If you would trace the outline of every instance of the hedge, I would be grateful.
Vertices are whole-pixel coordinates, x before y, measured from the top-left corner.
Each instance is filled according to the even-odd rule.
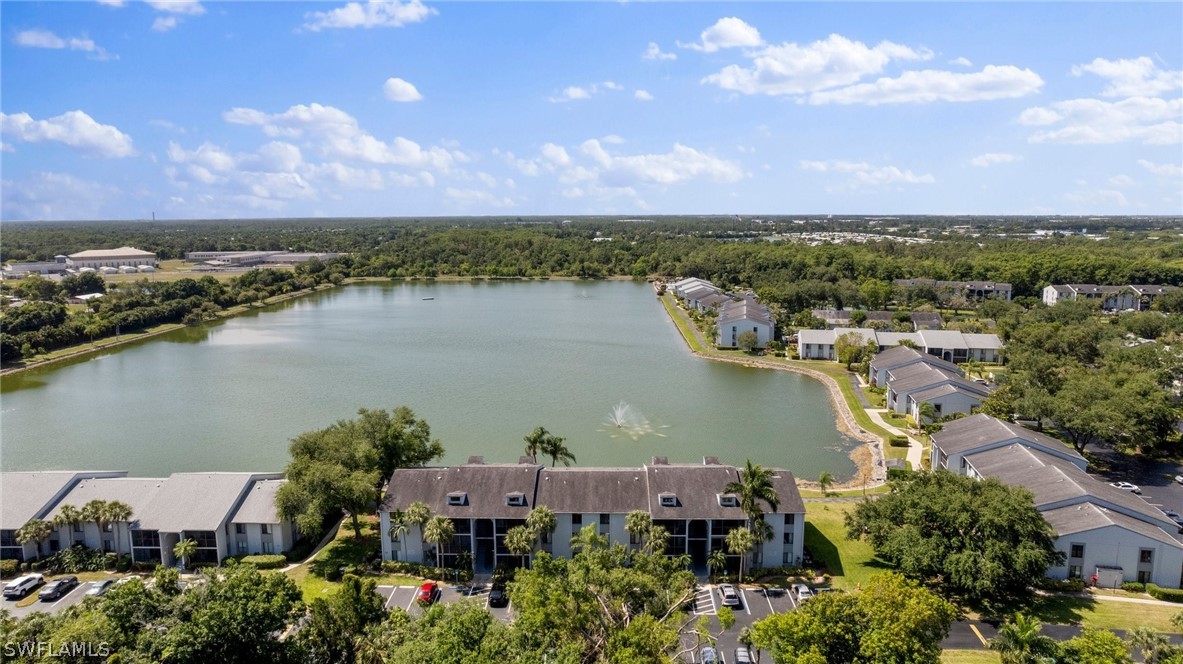
[[[1183,603],[1183,589],[1176,589],[1162,588],[1151,582],[1146,585],[1146,592],[1156,599],[1170,602]]]
[[[13,559],[4,559],[0,561],[0,578],[15,577],[20,569],[20,561]]]
[[[1125,582],[1121,585],[1121,589],[1128,592],[1143,593],[1146,591],[1146,585],[1140,582]]]
[[[381,566],[383,572],[389,574],[403,574],[435,580],[444,580],[451,581],[456,579],[457,570],[453,569],[435,567],[412,562],[392,561],[384,561]],[[459,580],[465,582],[472,580],[472,570],[460,570]],[[349,573],[347,569],[344,573]]]
[[[889,445],[892,447],[908,447],[910,443],[907,437],[898,435],[894,435],[889,437]]]
[[[285,566],[287,561],[284,555],[277,554],[263,554],[259,555],[251,555],[243,556],[239,561],[240,563],[253,565],[259,570],[276,569]]]
[[[1076,578],[1068,579],[1057,579],[1045,578],[1040,580],[1036,583],[1037,587],[1043,590],[1061,592],[1082,592],[1085,588],[1085,583],[1083,579]]]

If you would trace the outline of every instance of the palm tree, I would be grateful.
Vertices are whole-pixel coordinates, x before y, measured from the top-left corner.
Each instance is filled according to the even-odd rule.
[[[133,508],[129,505],[116,499],[107,503],[105,513],[106,519],[113,524],[116,538],[116,551],[117,555],[122,555],[121,548],[121,535],[119,529],[119,524],[130,521],[133,516]]]
[[[60,528],[67,529],[68,533],[67,538],[70,543],[73,544],[73,539],[72,529],[74,525],[84,520],[80,510],[71,504],[66,504],[61,507],[58,514],[53,519],[54,525]]]
[[[103,535],[103,529],[104,525],[107,521],[107,502],[100,499],[93,499],[86,503],[83,507],[81,511],[82,520],[94,522],[98,531],[98,548],[102,549]]]
[[[522,557],[522,565],[527,566],[526,558],[533,548],[533,544],[536,539],[534,535],[528,527],[521,525],[508,529],[504,537],[504,547],[512,554],[517,555]]]
[[[779,496],[772,484],[773,472],[757,464],[755,465],[748,458],[744,469],[740,471],[740,482],[730,482],[724,488],[723,492],[738,495],[740,506],[748,517],[748,526],[757,517],[763,513],[760,504],[761,500],[767,504],[771,512],[776,512],[779,506]]]
[[[626,515],[625,526],[625,530],[630,536],[633,542],[640,546],[643,536],[649,531],[652,526],[652,519],[650,514],[643,510],[635,510],[630,512]]]
[[[564,444],[565,438],[552,435],[549,435],[543,442],[540,451],[545,455],[551,457],[553,468],[559,461],[568,467],[576,462],[576,458],[568,449]]]
[[[1035,618],[1018,612],[1013,619],[1000,627],[996,637],[990,641],[989,647],[1000,653],[1002,664],[1033,664],[1040,661],[1042,657],[1052,655],[1056,648],[1055,641],[1049,637],[1041,634],[1042,624]]]
[[[598,534],[598,526],[594,524],[590,524],[585,526],[575,535],[571,539],[571,548],[574,553],[593,551],[593,550],[607,548],[608,544],[607,538]]]
[[[405,537],[408,532],[410,527],[406,517],[406,512],[397,510],[390,515],[391,526],[388,531],[388,536],[393,540],[399,540],[402,544],[403,554],[402,559],[405,563],[407,557],[406,552],[406,544]]]
[[[1127,639],[1131,647],[1140,651],[1146,664],[1157,664],[1162,656],[1168,653],[1170,649],[1170,641],[1166,635],[1152,628],[1140,626],[1130,630],[1127,634]]]
[[[182,567],[189,568],[189,559],[196,554],[197,548],[197,541],[191,538],[187,538],[177,542],[173,549],[173,555],[182,559]]]
[[[414,501],[408,507],[404,513],[404,519],[408,525],[418,526],[420,537],[425,541],[424,527],[431,515],[429,507],[424,503],[420,501]]]
[[[535,541],[540,545],[543,534],[550,534],[554,532],[557,526],[557,519],[552,511],[544,505],[539,505],[532,509],[526,519],[526,527],[530,532]]]
[[[15,531],[15,538],[18,543],[23,544],[33,543],[36,547],[36,555],[38,559],[41,557],[41,542],[47,539],[53,534],[54,526],[51,522],[34,518]]]
[[[827,471],[822,471],[819,476],[818,483],[824,495],[828,495],[828,490],[833,482],[833,477],[831,473]]]
[[[727,564],[725,552],[721,549],[715,549],[707,556],[707,564],[712,576],[712,582],[714,576],[726,568]]]
[[[428,520],[424,529],[423,537],[425,541],[436,545],[437,561],[437,567],[442,567],[442,558],[443,548],[445,544],[451,541],[455,534],[455,526],[451,519],[438,515]]]
[[[664,552],[670,537],[669,531],[665,527],[658,525],[651,525],[647,532],[645,542],[645,550],[652,554],[659,555]]]
[[[543,446],[543,442],[547,440],[551,435],[545,428],[540,426],[523,438],[526,444],[524,451],[525,454],[536,459]]]
[[[745,528],[734,528],[727,535],[725,539],[728,549],[732,554],[740,556],[740,562],[739,579],[742,581],[744,574],[746,556],[754,547],[756,543],[756,538],[751,531]]]

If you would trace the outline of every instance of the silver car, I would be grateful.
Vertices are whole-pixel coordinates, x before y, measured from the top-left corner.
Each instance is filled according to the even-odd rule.
[[[741,603],[740,602],[739,596],[734,586],[730,584],[720,584],[719,589],[721,600],[721,605],[730,607],[737,606]]]

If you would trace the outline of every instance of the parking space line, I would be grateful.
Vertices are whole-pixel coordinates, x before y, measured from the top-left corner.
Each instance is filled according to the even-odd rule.
[[[983,636],[976,626],[972,622],[969,623],[969,627],[981,642],[984,647],[989,645],[987,641]]]
[[[746,598],[746,595],[742,587],[739,590],[740,597],[744,607],[745,611],[748,615],[751,615],[750,607]]]
[[[408,603],[406,609],[409,612],[416,601],[417,597],[417,593],[412,593],[411,599]]]
[[[50,606],[50,610],[56,609],[57,605],[68,598],[76,592],[86,587],[91,582],[82,582],[72,590],[65,595],[60,598],[51,605]]]
[[[796,610],[799,606],[796,600],[793,595],[793,590],[791,587],[785,591],[790,599],[791,607],[792,605],[792,610]]]
[[[770,614],[775,614],[776,611],[771,602],[770,598],[768,594],[768,590],[766,587],[764,590],[764,596],[768,605],[770,609]]]
[[[392,586],[390,595],[384,604],[384,609],[389,611],[398,591],[398,587]]]

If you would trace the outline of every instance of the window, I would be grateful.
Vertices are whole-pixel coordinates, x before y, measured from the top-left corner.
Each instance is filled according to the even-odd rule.
[[[191,532],[186,532],[185,536],[195,540],[198,548],[217,548],[217,542],[216,534],[212,531],[193,531]]]
[[[526,499],[523,493],[511,493],[506,495],[506,504],[509,506],[522,506],[526,505]]]
[[[783,543],[787,545],[792,545],[794,540],[794,533],[790,530],[786,530],[783,535]]]
[[[1084,554],[1084,544],[1071,544],[1070,557],[1073,558],[1083,558]]]
[[[237,552],[241,554],[245,554],[248,550],[247,543],[245,540],[239,540],[237,543]]]
[[[783,551],[782,564],[787,566],[793,564],[792,555],[791,551]]]
[[[1153,562],[1153,550],[1149,549],[1141,549],[1139,556],[1139,563],[1149,564]]]
[[[133,547],[154,547],[158,548],[160,546],[159,533],[155,530],[137,530],[131,530]]]
[[[467,504],[467,496],[466,492],[453,492],[448,494],[447,499],[447,504],[451,506],[463,506]]]
[[[733,494],[717,494],[718,504],[723,507],[734,507],[738,505],[737,497]]]
[[[272,535],[272,524],[262,524],[261,527],[262,534],[267,535]]]
[[[1144,584],[1151,582],[1151,571],[1139,571],[1137,574],[1137,581]]]
[[[599,517],[599,522],[601,526],[608,526],[610,523],[610,514],[606,513],[602,513]]]
[[[664,507],[675,507],[678,505],[676,494],[670,493],[661,493],[659,496],[660,505]]]
[[[1082,570],[1082,566],[1078,565],[1070,565],[1068,572],[1068,578],[1073,579],[1079,579],[1083,577]]]
[[[246,534],[245,524],[235,524],[235,533],[241,535]]]
[[[262,541],[262,550],[264,554],[270,554],[274,553],[274,547],[272,542],[268,541]]]
[[[790,513],[785,515],[785,525],[791,525],[795,524],[795,514]]]
[[[106,532],[113,532],[114,523],[104,523],[103,526],[103,531]]]
[[[82,533],[84,532],[83,525],[84,524],[78,523],[74,523],[73,526],[73,532],[76,533]]]

